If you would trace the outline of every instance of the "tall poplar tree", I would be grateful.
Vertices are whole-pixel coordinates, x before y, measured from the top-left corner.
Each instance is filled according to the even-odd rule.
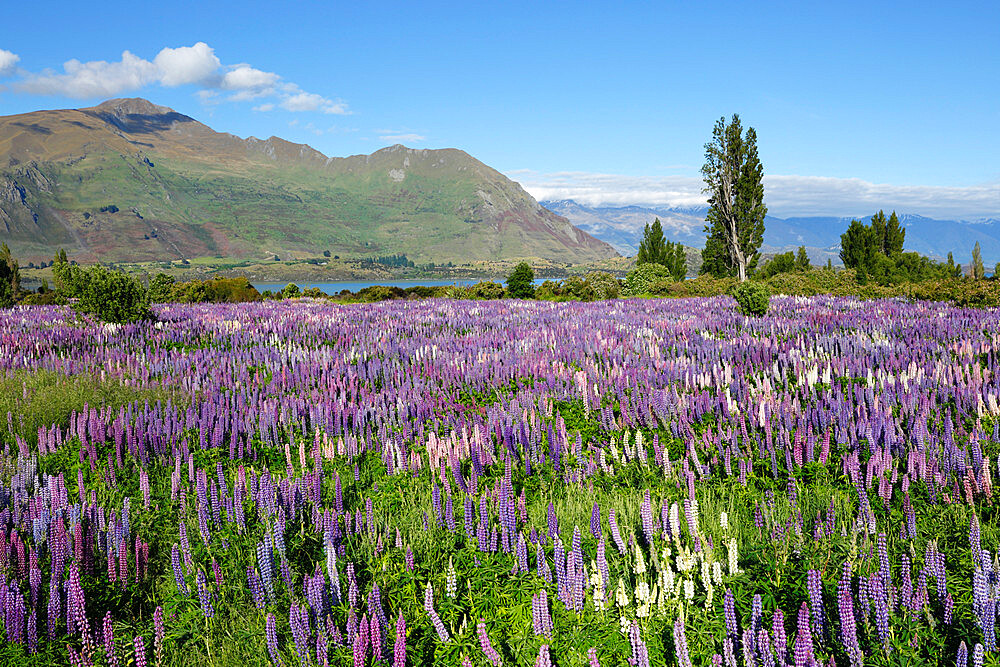
[[[985,276],[985,268],[982,258],[980,245],[977,240],[973,248],[972,259],[972,265],[971,270],[972,278],[976,280],[982,280]]]
[[[719,277],[736,275],[741,282],[746,280],[748,272],[756,267],[763,238],[764,224],[767,208],[764,203],[763,168],[758,157],[756,132],[751,126],[744,135],[739,116],[734,114],[729,124],[723,116],[715,125],[712,140],[705,145],[706,161],[702,169],[710,209],[706,218],[707,245],[703,251],[702,273],[710,273]]]

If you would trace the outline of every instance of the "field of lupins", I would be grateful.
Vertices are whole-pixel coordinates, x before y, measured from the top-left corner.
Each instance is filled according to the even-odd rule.
[[[589,303],[414,301],[342,306],[307,300],[231,305],[161,306],[157,322],[117,327],[80,318],[68,309],[33,307],[0,312],[0,495],[0,664],[6,665],[624,665],[998,665],[996,622],[1000,601],[999,526],[991,479],[1000,469],[1000,312],[933,304],[831,298],[774,298],[767,317],[748,320],[725,298],[677,300],[624,300]]]

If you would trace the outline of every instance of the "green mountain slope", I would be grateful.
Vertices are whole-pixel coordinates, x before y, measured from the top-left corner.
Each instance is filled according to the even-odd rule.
[[[330,159],[310,147],[273,137],[262,140],[219,133],[191,118],[141,99],[112,100],[90,109],[45,111],[0,118],[0,238],[27,260],[49,259],[57,247],[66,247],[80,259],[111,261],[163,260],[211,256],[238,257],[314,255],[325,249],[345,257],[403,253],[416,262],[466,261],[535,257],[577,263],[617,256],[616,251],[540,205],[516,183],[460,150],[416,150],[397,145],[366,155]]]

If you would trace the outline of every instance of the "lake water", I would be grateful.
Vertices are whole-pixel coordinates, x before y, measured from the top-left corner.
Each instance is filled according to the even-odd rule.
[[[415,280],[389,281],[342,281],[315,283],[295,283],[302,289],[316,287],[326,294],[336,295],[345,289],[355,293],[364,288],[377,285],[405,288],[417,286],[446,286],[457,285],[464,286],[476,284],[480,279],[426,280]],[[261,282],[253,282],[253,286],[259,291],[269,290],[273,292],[280,291],[289,283]],[[534,284],[539,285],[549,278],[535,278]],[[503,284],[503,279],[492,279],[496,282]]]

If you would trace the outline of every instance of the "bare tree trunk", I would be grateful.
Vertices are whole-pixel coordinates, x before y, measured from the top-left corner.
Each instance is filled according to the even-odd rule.
[[[721,196],[718,203],[725,231],[729,254],[737,269],[739,283],[745,282],[747,278],[747,261],[740,245],[738,222],[733,210],[732,177],[725,169],[721,175]]]

